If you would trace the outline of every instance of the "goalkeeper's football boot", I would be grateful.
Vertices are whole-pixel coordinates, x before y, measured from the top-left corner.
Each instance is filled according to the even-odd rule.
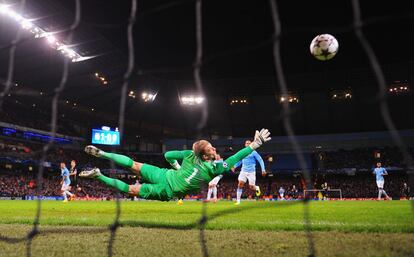
[[[103,151],[92,145],[89,145],[85,147],[84,151],[88,154],[92,155],[96,157],[101,157],[103,155]]]
[[[81,171],[79,174],[80,177],[89,178],[95,178],[102,175],[102,173],[101,173],[99,168],[92,168],[92,169]]]
[[[257,185],[256,194],[257,197],[261,195],[260,187],[258,186]]]

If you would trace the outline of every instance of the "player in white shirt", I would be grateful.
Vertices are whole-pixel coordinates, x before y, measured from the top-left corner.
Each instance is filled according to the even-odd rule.
[[[224,175],[219,175],[215,177],[208,183],[208,188],[207,199],[205,200],[210,201],[211,199],[215,202],[217,202],[217,185],[220,180],[223,176]],[[223,162],[223,160],[219,154],[216,154],[214,163],[215,162]],[[211,195],[213,195],[212,199],[211,196]]]
[[[213,203],[214,202],[217,202],[217,185],[219,181],[223,176],[224,175],[218,175],[209,182],[208,187],[207,201],[210,201],[212,198]],[[211,199],[211,195],[213,195],[213,196]]]

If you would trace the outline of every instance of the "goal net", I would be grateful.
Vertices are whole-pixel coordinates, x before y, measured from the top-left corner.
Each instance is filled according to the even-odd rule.
[[[341,189],[326,189],[328,190],[322,189],[313,189],[309,190],[304,190],[303,195],[303,196],[306,200],[307,196],[309,198],[324,200],[333,199],[337,199],[342,200],[342,193]]]

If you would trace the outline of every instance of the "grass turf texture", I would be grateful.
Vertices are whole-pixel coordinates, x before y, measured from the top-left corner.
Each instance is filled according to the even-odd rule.
[[[410,201],[394,201],[338,202],[310,202],[310,218],[314,235],[318,256],[414,256],[414,214]],[[234,206],[232,202],[211,203],[207,205],[208,218],[206,236],[210,256],[305,256],[307,252],[307,241],[303,227],[303,207],[302,203],[244,202],[239,206]],[[180,206],[173,202],[142,202],[121,202],[121,227],[117,234],[114,246],[114,256],[201,256],[197,226],[203,204],[199,202],[185,202]],[[56,201],[43,201],[40,222],[41,234],[35,237],[32,248],[32,256],[78,256],[81,250],[81,256],[105,256],[109,238],[109,231],[97,232],[96,228],[105,229],[114,221],[116,206],[114,202],[89,202],[77,201],[66,204]],[[30,230],[36,211],[37,201],[0,201],[0,236],[22,237]],[[25,243],[9,244],[0,241],[0,256],[25,256]]]

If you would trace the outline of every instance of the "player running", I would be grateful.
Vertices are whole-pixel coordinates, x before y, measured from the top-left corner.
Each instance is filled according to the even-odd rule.
[[[236,197],[237,197],[236,205],[239,205],[240,203],[243,188],[247,180],[249,181],[249,186],[252,190],[256,191],[256,196],[260,196],[261,192],[259,186],[256,186],[256,159],[259,163],[262,171],[262,175],[266,174],[265,168],[263,160],[259,154],[254,150],[247,156],[240,161],[235,164],[234,169],[242,165],[241,171],[238,177],[238,185]],[[252,144],[251,140],[245,140],[245,148]]]
[[[282,185],[279,189],[279,192],[280,200],[283,200],[281,201],[285,200],[284,196],[285,192],[285,190]]]
[[[139,184],[129,185],[120,180],[110,178],[102,175],[98,168],[83,171],[78,175],[81,177],[95,178],[107,185],[115,188],[125,193],[147,199],[166,201],[176,198],[181,198],[188,194],[199,192],[202,183],[208,183],[216,176],[228,171],[238,162],[258,148],[264,143],[271,140],[270,133],[266,128],[260,131],[256,131],[254,141],[249,145],[224,161],[215,161],[216,154],[216,150],[208,141],[204,140],[196,141],[193,145],[192,150],[176,151],[170,151],[165,153],[165,158],[175,170],[161,168],[147,164],[134,161],[130,158],[126,156],[118,154],[105,152],[93,146],[86,146],[85,151],[89,154],[114,161],[118,165],[128,168],[135,173],[140,176],[145,183]],[[183,159],[181,167],[177,162]]]
[[[376,176],[376,182],[378,189],[378,200],[381,200],[381,197],[383,193],[387,200],[389,200],[391,199],[387,194],[383,188],[384,186],[384,175],[388,175],[388,174],[385,168],[381,167],[381,162],[377,162],[376,167],[373,172]]]
[[[66,203],[68,202],[67,195],[68,195],[73,198],[73,194],[69,192],[71,181],[69,177],[69,171],[67,168],[65,163],[63,162],[60,163],[60,164],[62,180],[61,183],[61,189],[62,195],[64,199],[63,202]]]

